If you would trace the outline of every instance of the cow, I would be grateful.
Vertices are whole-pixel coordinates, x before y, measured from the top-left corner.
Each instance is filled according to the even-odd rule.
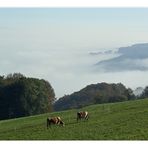
[[[77,112],[77,123],[78,121],[79,120],[83,119],[88,120],[88,112],[86,111],[80,111],[82,112]]]
[[[65,126],[65,124],[61,119],[60,117],[56,117],[50,118],[48,116],[47,121],[47,130],[50,125],[51,127],[51,124],[55,124]]]

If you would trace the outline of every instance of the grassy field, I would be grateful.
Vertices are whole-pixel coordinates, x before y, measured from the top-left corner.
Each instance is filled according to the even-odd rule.
[[[116,103],[96,105],[89,106],[81,109],[82,110],[86,110],[90,113],[90,117],[88,121],[84,121],[76,122],[76,112],[80,110],[69,110],[61,112],[56,112],[49,114],[45,114],[34,116],[22,118],[7,120],[0,121],[0,140],[147,140],[148,138],[148,99],[142,99],[144,100],[129,101],[120,103]],[[46,118],[49,116],[59,116],[63,119],[65,123],[65,127],[58,126],[53,125],[52,127],[47,130],[46,125]]]

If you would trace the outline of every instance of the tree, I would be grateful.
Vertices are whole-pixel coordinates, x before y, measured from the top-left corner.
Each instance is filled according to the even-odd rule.
[[[148,96],[148,86],[146,86],[143,92],[139,98],[147,98]]]
[[[8,75],[5,79],[0,80],[0,119],[14,118],[19,117],[33,115],[42,113],[51,112],[52,110],[52,103],[53,103],[55,99],[55,95],[54,90],[48,81],[36,79],[34,78],[27,78],[21,74],[19,73],[20,74],[14,73],[16,74],[12,74]]]

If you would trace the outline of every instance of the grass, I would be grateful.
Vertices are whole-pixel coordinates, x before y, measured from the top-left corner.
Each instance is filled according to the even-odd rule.
[[[69,110],[60,112],[56,112],[52,113],[15,119],[7,120],[0,121],[0,140],[147,140],[148,138],[148,99],[144,99],[142,100],[130,101],[118,103],[104,104],[97,105],[93,105],[80,109],[83,110],[87,110],[90,117],[88,121],[82,121],[76,122],[76,112],[80,110]],[[54,125],[47,130],[46,125],[46,118],[49,116],[60,116],[65,123],[65,127]]]

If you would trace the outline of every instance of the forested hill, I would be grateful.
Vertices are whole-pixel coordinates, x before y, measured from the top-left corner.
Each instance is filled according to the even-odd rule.
[[[54,103],[54,110],[59,111],[59,110],[63,110],[75,108],[81,108],[81,107],[93,104],[104,103],[117,102],[129,100],[134,99],[135,97],[132,90],[129,88],[127,89],[123,84],[119,83],[115,84],[99,83],[97,84],[92,84],[87,86],[81,90],[70,95],[66,95],[58,100]]]
[[[41,80],[36,78],[28,78],[23,75],[19,73],[13,73],[15,74],[10,74],[5,77],[4,76],[0,76],[0,119],[6,119],[20,117],[38,114],[50,112],[52,109],[52,103],[53,103],[55,99],[55,95],[54,90],[48,81],[46,81],[42,79]]]

